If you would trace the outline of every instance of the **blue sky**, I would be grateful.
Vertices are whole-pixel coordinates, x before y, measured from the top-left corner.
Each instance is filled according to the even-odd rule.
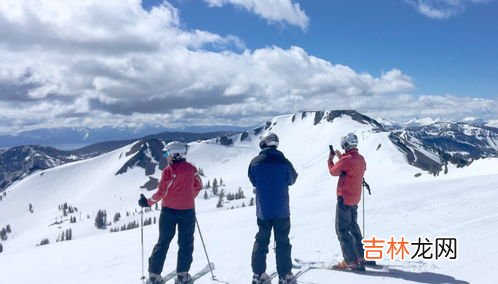
[[[160,125],[168,128],[218,125],[257,126],[273,116],[307,110],[354,109],[372,117],[405,122],[415,118],[427,118],[457,121],[478,118],[498,127],[498,19],[498,0],[389,0],[367,1],[227,0],[130,0],[84,1],[2,0],[0,4],[0,134],[43,128]]]
[[[360,0],[344,1],[296,1],[309,18],[309,25],[304,31],[299,27],[283,23],[270,24],[264,19],[242,8],[232,5],[220,7],[210,7],[200,0],[177,0],[170,2],[179,8],[183,26],[190,29],[203,29],[223,35],[233,34],[244,40],[247,48],[254,49],[275,45],[285,48],[295,45],[302,47],[309,53],[332,62],[347,65],[359,72],[366,72],[379,75],[383,70],[397,68],[411,76],[416,84],[415,94],[451,94],[461,96],[475,96],[493,98],[498,97],[498,0],[487,3],[465,5],[465,10],[447,19],[436,19],[425,16],[402,0],[389,0],[367,1]],[[144,7],[149,8],[162,2],[160,1],[143,1]]]

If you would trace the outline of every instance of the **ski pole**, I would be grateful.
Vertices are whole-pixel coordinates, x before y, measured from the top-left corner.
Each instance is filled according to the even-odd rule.
[[[363,208],[362,212],[363,216],[362,220],[363,224],[363,238],[367,237],[366,236],[365,227],[365,188],[363,185],[363,193],[362,191],[363,196],[363,200],[362,204]]]
[[[203,238],[199,224],[196,217],[195,222],[196,220],[197,229],[198,229],[201,240],[204,250],[208,263],[212,277],[213,280],[216,280],[216,278],[213,272],[210,260],[209,259],[207,251]]]
[[[362,201],[363,209],[363,237],[366,237],[365,228],[365,187],[368,191],[369,195],[371,195],[371,190],[369,184],[365,181],[364,177],[362,183],[363,189],[363,193],[362,191],[363,197],[363,203]]]
[[[142,267],[142,275],[141,280],[143,280],[145,279],[144,270],[144,245],[143,228],[143,206],[141,209],[141,256],[142,264],[141,269]]]

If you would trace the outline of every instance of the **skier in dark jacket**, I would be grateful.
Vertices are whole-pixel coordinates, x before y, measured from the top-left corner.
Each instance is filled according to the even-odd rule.
[[[340,244],[344,259],[334,267],[341,269],[356,270],[365,270],[363,257],[364,253],[362,242],[362,235],[357,222],[357,206],[361,198],[363,177],[366,170],[366,163],[364,157],[357,152],[358,139],[355,134],[350,133],[341,138],[341,146],[345,151],[344,155],[339,151],[329,153],[328,166],[330,174],[334,176],[339,176],[337,187],[336,227],[336,231]],[[333,163],[334,155],[340,159],[337,163]]]
[[[256,234],[252,256],[253,284],[263,283],[270,278],[266,272],[266,256],[272,229],[274,232],[274,238],[276,242],[276,252],[277,270],[279,277],[279,283],[284,284],[289,284],[296,283],[295,277],[292,273],[291,245],[289,240],[290,226],[289,195],[289,186],[294,184],[298,175],[292,165],[277,148],[279,143],[278,135],[268,132],[261,137],[260,144],[261,151],[259,155],[252,160],[249,166],[248,173],[249,178],[252,184],[256,189],[257,223],[260,231]]]
[[[191,275],[188,273],[192,260],[195,225],[195,204],[194,200],[202,188],[202,182],[195,167],[186,161],[185,156],[187,152],[187,145],[180,142],[171,142],[166,145],[166,150],[164,154],[168,162],[168,166],[164,168],[157,192],[148,199],[142,194],[139,201],[140,207],[148,207],[162,200],[162,208],[159,220],[159,239],[153,250],[149,260],[149,278],[147,283],[154,284],[162,284],[164,282],[160,275],[162,271],[169,245],[175,234],[176,228],[178,225],[178,243],[179,245],[177,267],[177,277],[174,282],[178,284],[188,283],[192,283]]]

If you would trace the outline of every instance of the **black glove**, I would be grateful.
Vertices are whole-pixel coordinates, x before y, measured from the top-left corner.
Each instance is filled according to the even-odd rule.
[[[138,203],[140,207],[150,207],[147,201],[147,199],[142,193],[138,202]]]

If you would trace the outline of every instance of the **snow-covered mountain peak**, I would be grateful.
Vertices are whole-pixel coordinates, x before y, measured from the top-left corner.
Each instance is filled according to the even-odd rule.
[[[292,114],[277,117],[271,120],[275,122],[282,119],[286,119],[290,118],[293,123],[297,120],[302,120],[305,118],[313,117],[313,125],[316,125],[320,123],[327,123],[325,122],[333,123],[336,118],[348,117],[352,120],[362,124],[366,124],[381,129],[382,127],[377,121],[354,110],[328,110],[326,111],[305,111],[299,112]]]
[[[477,125],[482,126],[486,124],[486,121],[482,119],[474,117],[467,117],[463,119],[462,122]]]
[[[423,118],[418,118],[412,119],[404,123],[404,126],[407,127],[411,127],[426,126],[440,122],[441,122],[441,119],[438,118],[434,119],[431,117],[427,117]]]

